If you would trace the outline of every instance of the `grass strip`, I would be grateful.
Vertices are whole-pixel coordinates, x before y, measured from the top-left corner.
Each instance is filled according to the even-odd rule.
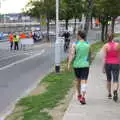
[[[92,54],[93,58],[95,57],[97,52],[99,52],[100,48],[102,48],[102,46],[106,43],[102,42],[97,42],[91,45]]]
[[[115,33],[115,37],[120,37],[120,33]]]
[[[44,78],[40,84],[46,84],[47,86],[46,90],[45,92],[35,96],[28,96],[24,98],[23,98],[18,102],[16,106],[21,106],[27,109],[23,109],[22,111],[23,115],[21,120],[52,120],[52,116],[50,116],[48,112],[46,110],[52,109],[57,106],[60,102],[60,101],[64,99],[68,92],[73,86],[74,74],[72,71],[68,71],[65,69],[66,63],[64,62],[63,61],[62,66],[64,66],[64,70],[59,74],[57,74],[53,72],[48,75]],[[99,42],[97,42],[91,46],[92,48],[93,54],[96,54],[103,45],[105,43]],[[16,119],[15,120],[20,120],[18,119],[14,118]],[[9,119],[8,119],[6,120],[11,120]],[[15,119],[11,119],[13,120]]]
[[[41,111],[44,111],[44,109],[51,109],[55,107],[65,96],[71,87],[72,87],[73,83],[74,75],[69,71],[64,71],[59,74],[51,73],[42,80],[42,81],[44,84],[48,84],[47,91],[39,95],[35,96],[28,96],[20,100],[18,103],[19,106],[24,106],[29,109],[30,109],[30,111],[26,111],[25,109],[24,114],[24,119],[22,120],[40,120],[38,119],[39,117],[37,116],[41,116],[41,120],[51,120],[50,116],[46,113]],[[42,115],[43,114],[45,115]],[[34,119],[31,119],[32,118]]]

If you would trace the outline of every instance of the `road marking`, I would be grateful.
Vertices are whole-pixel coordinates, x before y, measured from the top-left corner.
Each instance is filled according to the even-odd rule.
[[[0,62],[2,60],[4,60],[17,56],[25,55],[23,54],[14,54],[14,55],[6,57],[3,57],[1,60],[0,58]]]
[[[44,48],[42,51],[41,49],[41,52],[32,56],[25,58],[21,60],[15,62],[11,64],[5,66],[1,68],[0,67],[0,71],[11,67],[18,64],[26,61],[34,58],[41,55],[45,52]]]

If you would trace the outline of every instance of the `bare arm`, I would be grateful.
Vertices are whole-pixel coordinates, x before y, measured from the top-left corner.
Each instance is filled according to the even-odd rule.
[[[103,61],[105,64],[105,59],[107,51],[107,44],[105,44],[102,49],[103,49]]]
[[[107,49],[107,44],[105,44],[102,49],[103,51],[103,62],[102,60],[103,64],[103,73],[105,73],[105,60]]]
[[[90,46],[90,48],[88,58],[90,65],[92,61],[92,50]]]
[[[68,68],[69,68],[75,56],[75,45],[74,43],[71,47],[68,58]]]

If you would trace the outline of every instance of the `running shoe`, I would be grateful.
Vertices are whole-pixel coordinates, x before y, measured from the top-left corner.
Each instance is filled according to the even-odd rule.
[[[116,89],[113,93],[114,94],[113,99],[116,103],[118,99],[118,94]]]
[[[110,93],[108,96],[108,99],[112,99],[112,95]]]
[[[86,101],[84,97],[81,97],[80,102],[82,105],[86,104]]]

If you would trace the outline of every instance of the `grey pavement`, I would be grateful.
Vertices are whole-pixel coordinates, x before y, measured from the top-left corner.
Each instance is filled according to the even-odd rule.
[[[49,43],[44,43],[46,44],[36,45],[33,50],[19,51],[14,51],[12,52],[8,50],[1,48],[0,51],[0,97],[0,117],[4,115],[4,113],[8,112],[13,104],[14,104],[19,97],[21,97],[27,93],[25,92],[27,92],[37,85],[38,81],[40,81],[46,74],[50,72],[54,65],[54,45],[52,45]]]
[[[76,95],[74,95],[68,108],[63,118],[63,120],[120,120],[120,100],[116,103],[111,99],[110,101],[107,97],[106,82],[106,78],[104,74],[102,72],[102,62],[101,62],[103,57],[102,54],[102,52],[100,52],[96,57],[96,58],[93,62],[90,69],[90,73],[88,82],[87,99],[87,104],[85,105],[81,105],[78,101],[76,97]]]
[[[116,24],[115,27],[115,33],[120,33],[120,23],[118,24]]]
[[[101,37],[101,31],[98,29],[94,30],[93,28],[93,30],[89,30],[88,33],[88,37],[87,38],[88,42],[92,44],[93,43],[98,42],[96,41],[100,41]]]

